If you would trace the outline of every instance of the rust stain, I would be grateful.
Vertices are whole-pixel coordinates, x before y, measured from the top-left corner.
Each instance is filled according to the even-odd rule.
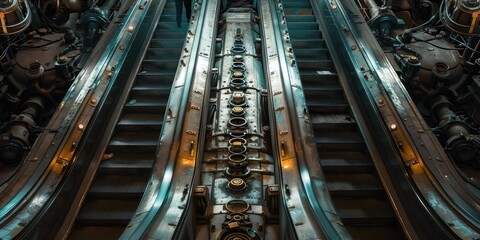
[[[299,15],[313,15],[313,11],[310,9],[306,9],[308,10],[298,10],[297,13]]]

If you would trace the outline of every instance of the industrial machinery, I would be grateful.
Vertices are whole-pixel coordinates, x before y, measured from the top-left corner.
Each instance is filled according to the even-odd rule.
[[[480,166],[480,41],[478,25],[480,5],[477,1],[407,0],[392,1],[358,0],[303,1],[293,0],[199,0],[85,1],[81,0],[33,1],[6,0],[0,2],[1,39],[0,115],[0,239],[209,239],[213,240],[308,239],[478,239],[480,235],[480,193],[477,177]]]
[[[1,3],[0,12],[0,20],[2,28],[0,34],[1,49],[0,63],[0,165],[17,166],[23,159],[35,141],[38,134],[42,131],[68,91],[96,43],[103,30],[115,14],[115,10],[123,2],[114,0],[104,1],[12,1],[8,0]]]
[[[463,170],[467,167],[465,174],[478,185],[478,170],[470,170],[480,168],[479,135],[480,118],[478,112],[480,100],[478,75],[480,68],[479,48],[480,44],[478,36],[479,28],[478,15],[480,11],[480,5],[478,1],[386,1],[381,5],[371,1],[360,1],[360,8],[365,9],[364,16],[375,32],[378,39],[402,80],[418,108],[448,153],[451,160],[456,162]]]

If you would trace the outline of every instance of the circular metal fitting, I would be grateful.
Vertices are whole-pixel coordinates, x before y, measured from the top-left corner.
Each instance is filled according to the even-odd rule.
[[[233,220],[237,221],[241,220],[244,221],[244,220],[248,221],[250,218],[248,214],[242,213],[231,213],[225,216],[226,220]]]
[[[241,226],[235,226],[237,227],[232,227],[228,229],[223,231],[217,236],[216,240],[260,240],[260,238],[256,232],[253,229]]]
[[[232,78],[244,78],[244,76],[243,72],[238,71],[235,71],[234,73],[233,71]]]
[[[243,107],[233,107],[231,110],[231,115],[239,117],[237,116],[242,116],[246,113],[245,112]]]
[[[247,134],[246,131],[239,130],[235,130],[230,132],[229,131],[229,135],[233,138],[244,138],[246,135]]]
[[[229,140],[229,144],[232,145],[245,145],[247,142],[247,140],[243,138],[233,138]]]
[[[450,74],[450,68],[446,63],[442,62],[439,62],[435,63],[433,70],[432,68],[432,73],[434,77],[438,80],[447,80]]]
[[[239,193],[244,191],[247,187],[246,183],[243,179],[239,178],[232,178],[227,185],[227,188],[231,191],[235,193]]]
[[[434,66],[436,71],[440,73],[443,73],[448,71],[449,70],[449,66],[446,63],[442,62],[438,62],[434,64],[436,65]]]
[[[234,61],[239,62],[244,60],[243,56],[241,55],[235,55],[234,57]]]
[[[233,215],[232,218],[234,221],[242,221],[243,219],[244,218],[240,215],[236,214],[237,215]]]
[[[229,144],[228,151],[233,154],[242,154],[246,152],[247,150],[247,146],[245,146],[247,142],[245,139],[241,138],[233,138],[229,140]]]
[[[43,77],[44,72],[44,68],[41,63],[37,62],[34,62],[30,64],[29,63],[28,68],[26,74],[29,80],[34,81],[38,80]]]
[[[408,57],[408,61],[411,63],[418,63],[419,60],[418,57],[411,55]]]
[[[236,145],[231,145],[228,147],[228,151],[231,153],[238,154],[242,154],[246,152],[247,150],[247,146],[243,145],[239,145],[235,146]]]
[[[246,81],[242,78],[232,78],[230,82],[230,88],[233,90],[242,90],[246,89],[247,85],[246,86]]]
[[[231,178],[242,178],[247,177],[250,173],[250,169],[247,167],[248,163],[247,156],[243,154],[234,153],[234,154],[229,155],[229,160],[227,163],[228,167],[225,172],[226,175]]]
[[[237,67],[241,67],[245,69],[245,64],[242,62],[233,62],[232,64],[232,68]]]
[[[227,164],[231,167],[238,170],[238,169],[242,169],[248,165],[247,156],[243,154],[238,153],[234,153],[234,154],[229,155],[229,160]]]
[[[66,63],[68,59],[69,58],[65,55],[61,55],[63,56],[59,56],[57,61],[60,63]]]
[[[32,18],[32,16],[30,8],[26,1],[12,0],[0,0],[0,14],[1,16],[0,35],[9,35],[19,33],[26,29],[30,25]]]
[[[247,211],[250,207],[250,206],[246,201],[242,200],[231,200],[225,204],[225,209],[230,212],[233,213],[242,213]]]
[[[464,6],[471,7],[475,7],[479,5],[479,2],[476,0],[465,0],[462,2],[466,5]]]
[[[245,129],[247,126],[247,120],[245,118],[241,117],[232,117],[234,118],[230,118],[228,124],[231,130],[232,129]]]
[[[251,171],[247,166],[245,169],[241,170],[236,170],[229,167],[229,168],[226,169],[225,174],[228,178],[245,178],[249,176],[251,172]]]
[[[231,52],[234,53],[244,53],[246,50],[243,44],[234,44],[232,47]]]
[[[231,101],[232,101],[233,104],[238,105],[239,105],[245,102],[245,97],[243,92],[233,92]]]
[[[236,65],[238,66],[232,65],[233,66],[229,69],[233,72],[242,72],[242,73],[246,71],[246,70],[245,66]]]
[[[242,62],[234,62],[233,61],[232,66],[234,66],[241,67],[239,66],[244,67],[245,67],[245,64]]]
[[[236,91],[238,92],[233,92],[232,97],[231,99],[230,97],[230,102],[229,102],[232,107],[244,107],[248,104],[247,103],[245,100],[245,94],[244,96],[243,92],[240,92]]]

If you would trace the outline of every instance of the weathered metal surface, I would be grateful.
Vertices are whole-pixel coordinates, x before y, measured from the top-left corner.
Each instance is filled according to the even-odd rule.
[[[216,18],[205,18],[199,16],[218,16],[219,1],[197,1],[193,9],[194,13],[181,58],[177,68],[174,82],[167,105],[168,109],[162,131],[153,174],[144,196],[134,217],[120,239],[136,239],[140,238],[169,239],[183,236],[184,232],[179,232],[184,219],[188,201],[193,194],[192,182],[198,153],[201,121],[204,110],[204,102],[208,93],[206,89],[207,79],[209,79],[213,52]]]
[[[266,50],[265,68],[268,75],[269,91],[272,104],[272,115],[275,119],[274,123],[276,147],[278,161],[281,171],[282,196],[289,219],[294,227],[295,236],[301,239],[322,238],[339,238],[346,239],[351,238],[341,225],[332,205],[321,171],[309,121],[309,116],[306,110],[306,102],[299,76],[297,63],[292,51],[289,33],[285,20],[285,13],[281,3],[272,3],[268,1],[262,1],[261,10],[263,22],[263,33]]]
[[[398,77],[389,63],[361,15],[357,8],[352,12],[355,4],[350,1],[331,1],[327,2],[314,2],[316,14],[326,16],[331,16],[332,21],[322,20],[330,25],[329,32],[334,36],[341,36],[342,47],[339,52],[347,59],[353,74],[361,81],[356,82],[366,91],[364,96],[369,102],[378,104],[375,112],[380,113],[383,122],[382,131],[392,131],[391,138],[396,145],[397,152],[401,153],[404,166],[408,175],[420,190],[419,204],[426,204],[428,209],[435,213],[434,217],[441,219],[444,223],[455,223],[446,228],[436,225],[439,230],[434,233],[448,239],[447,232],[462,238],[470,238],[477,235],[478,221],[471,217],[478,214],[478,202],[460,180],[456,171],[452,169],[446,161],[447,157],[413,105]],[[420,213],[426,209],[422,208],[415,212]],[[464,216],[470,221],[462,221]],[[429,221],[432,217],[426,217]]]
[[[205,149],[202,158],[200,185],[207,186],[210,190],[209,205],[205,214],[197,216],[207,222],[199,227],[206,230],[199,233],[210,233],[197,235],[198,238],[219,239],[241,238],[248,236],[253,239],[271,239],[279,237],[276,233],[268,230],[276,225],[267,223],[268,216],[273,217],[266,208],[264,192],[267,186],[276,183],[274,176],[273,158],[267,146],[269,139],[264,129],[267,119],[263,119],[263,109],[261,89],[265,88],[265,80],[262,70],[261,54],[256,47],[256,40],[259,36],[253,30],[258,26],[254,19],[255,12],[249,8],[231,8],[226,11],[225,22],[225,30],[221,32],[222,46],[221,54],[222,58],[218,60],[219,80],[216,89],[211,95],[216,98],[216,108],[214,120],[210,124],[212,129],[206,132]],[[245,209],[240,210],[242,204]]]
[[[0,216],[3,225],[0,231],[1,238],[10,238],[19,234],[36,215],[43,209],[62,179],[68,166],[74,161],[72,157],[88,123],[97,105],[97,100],[100,99],[108,85],[111,78],[115,73],[115,69],[126,53],[123,49],[117,47],[121,45],[128,47],[136,31],[127,31],[130,25],[134,25],[141,21],[145,12],[134,7],[128,13],[124,19],[125,25],[117,30],[99,58],[93,58],[96,62],[90,61],[67,93],[58,110],[46,128],[52,130],[44,132],[39,138],[27,157],[27,163],[18,173],[15,177],[15,183],[4,188],[2,194]],[[142,4],[138,2],[135,6]],[[115,27],[112,25],[112,32]]]

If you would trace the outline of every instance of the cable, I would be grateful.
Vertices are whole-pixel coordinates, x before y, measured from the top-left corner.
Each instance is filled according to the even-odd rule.
[[[460,51],[461,50],[465,50],[462,48],[448,48],[439,46],[432,43],[428,41],[420,39],[414,36],[412,36],[413,39],[420,42],[424,42],[433,46],[440,49],[447,50],[456,50]]]
[[[61,38],[54,40],[50,40],[42,38],[38,38],[45,41],[46,41],[48,42],[42,45],[34,46],[23,45],[22,43],[18,49],[22,50],[23,49],[35,48],[44,47],[57,42],[62,40],[62,38]]]
[[[462,42],[454,38],[450,35],[450,37],[449,38],[454,41],[461,45],[467,49],[473,51],[471,52],[479,53],[480,55],[480,52],[474,49],[469,46],[464,42]],[[460,36],[459,34],[458,36]]]
[[[410,31],[414,32],[424,28],[425,27],[429,26],[436,18],[438,13],[434,15],[428,20],[428,21],[422,24],[412,28],[406,29],[405,28],[404,32],[406,31]]]
[[[18,42],[25,39],[26,37],[23,35],[22,34],[23,38],[15,40],[12,41],[4,50],[0,56],[0,59],[3,59],[6,55],[10,47],[11,47]],[[20,35],[18,35],[14,38],[16,38]]]
[[[443,10],[442,11],[444,15],[450,22],[451,23],[459,27],[463,28],[467,28],[469,27],[468,25],[464,25],[456,22],[456,21],[452,19],[448,11],[448,4],[443,4]],[[443,1],[441,2],[443,3]],[[443,21],[443,18],[442,19]]]

